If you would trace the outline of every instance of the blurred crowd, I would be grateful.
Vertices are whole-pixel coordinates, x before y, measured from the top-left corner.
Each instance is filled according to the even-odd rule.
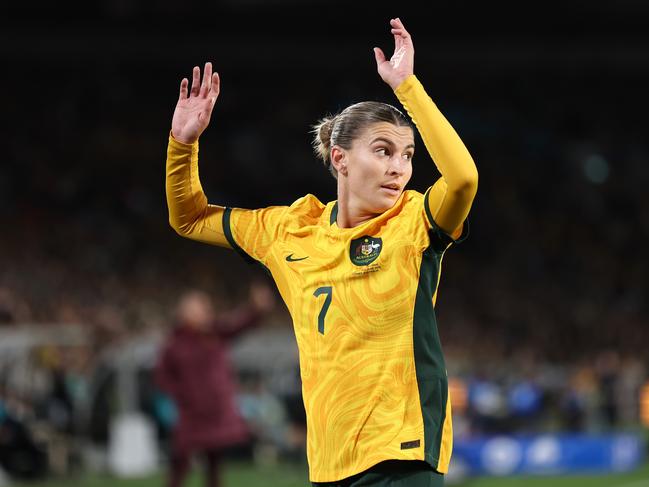
[[[485,66],[459,67],[445,57],[447,70],[420,63],[419,78],[468,146],[480,171],[480,185],[470,218],[470,238],[446,255],[437,304],[438,321],[450,375],[457,436],[506,432],[569,431],[592,432],[639,427],[639,389],[649,378],[647,347],[649,343],[649,259],[646,253],[649,221],[649,145],[646,138],[646,73],[621,70],[611,73],[605,65],[566,70],[561,77],[549,66],[513,65],[498,72]],[[67,325],[83,329],[83,338],[71,345],[51,338],[35,344],[19,360],[4,346],[0,362],[0,427],[29,443],[25,425],[36,425],[36,437],[60,446],[73,436],[104,446],[108,440],[108,422],[116,407],[104,370],[110,351],[146,336],[156,345],[170,328],[178,300],[187,289],[200,289],[210,296],[216,309],[226,310],[246,301],[250,282],[264,274],[231,252],[180,239],[167,224],[164,184],[165,148],[178,81],[189,73],[195,57],[156,67],[159,80],[145,98],[139,97],[140,80],[152,67],[103,59],[81,72],[71,59],[42,61],[51,74],[49,89],[59,96],[33,100],[11,97],[4,101],[8,112],[26,114],[7,126],[0,189],[0,332],[9,334]],[[201,179],[211,202],[251,208],[290,202],[308,192],[328,201],[335,198],[335,183],[310,152],[308,128],[317,118],[357,100],[372,99],[397,103],[369,66],[341,77],[310,68],[286,81],[279,66],[267,73],[269,84],[259,91],[259,73],[230,61],[222,72],[223,90],[210,128],[201,142]],[[244,361],[236,364],[239,412],[262,440],[259,459],[284,454],[298,458],[304,434],[296,363],[283,383]],[[172,405],[153,384],[151,354],[141,374],[139,408],[154,420],[161,443],[168,440],[174,415]],[[422,191],[438,176],[419,138],[411,189]],[[36,457],[36,465],[66,469],[78,447],[50,449],[60,456]],[[291,332],[290,318],[281,305],[263,324],[280,333]],[[27,76],[22,89],[35,91],[41,79]],[[250,344],[252,357],[267,345],[262,338]],[[7,454],[6,435],[0,435],[0,456]]]

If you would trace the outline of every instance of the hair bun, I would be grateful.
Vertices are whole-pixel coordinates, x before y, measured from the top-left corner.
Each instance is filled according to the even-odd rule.
[[[326,167],[329,168],[330,164],[331,137],[336,119],[336,116],[326,116],[318,121],[313,127],[312,133],[314,134],[313,140],[312,142],[313,148],[317,157],[322,160]]]

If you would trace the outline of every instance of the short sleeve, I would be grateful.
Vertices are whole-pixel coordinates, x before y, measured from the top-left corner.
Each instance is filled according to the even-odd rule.
[[[224,232],[230,246],[240,253],[248,262],[260,262],[266,266],[266,259],[274,242],[278,239],[283,217],[288,207],[284,206],[274,206],[266,208],[253,210],[237,208],[226,208],[223,215],[223,226]]]
[[[468,217],[458,228],[452,236],[440,228],[435,221],[431,208],[436,208],[440,206],[442,202],[441,200],[444,196],[444,192],[436,191],[436,186],[432,185],[426,192],[423,199],[423,212],[425,216],[426,224],[429,229],[428,232],[430,240],[430,247],[438,253],[442,253],[453,244],[457,244],[462,242],[469,236],[469,222]]]

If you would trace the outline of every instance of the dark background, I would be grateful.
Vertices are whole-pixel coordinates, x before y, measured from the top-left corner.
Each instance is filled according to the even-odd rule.
[[[648,332],[646,240],[649,227],[647,115],[649,76],[648,3],[643,1],[487,2],[351,3],[310,1],[177,2],[110,0],[77,9],[55,2],[4,5],[0,25],[0,55],[3,68],[1,129],[3,143],[0,179],[0,301],[5,322],[82,322],[99,327],[135,329],[166,323],[174,297],[186,286],[206,288],[227,306],[244,296],[248,280],[259,273],[232,253],[182,239],[168,226],[164,190],[165,146],[181,77],[190,76],[192,66],[211,59],[223,82],[211,125],[201,139],[201,180],[211,203],[250,208],[289,203],[309,192],[325,201],[335,199],[335,182],[311,152],[309,129],[318,118],[362,99],[399,103],[376,73],[372,46],[393,52],[388,20],[398,15],[412,35],[416,51],[415,73],[463,139],[478,165],[480,185],[471,215],[471,238],[446,256],[438,303],[441,337],[449,354],[470,354],[474,365],[527,355],[558,362],[578,362],[606,349],[645,360]],[[439,175],[419,140],[411,189],[424,191]]]

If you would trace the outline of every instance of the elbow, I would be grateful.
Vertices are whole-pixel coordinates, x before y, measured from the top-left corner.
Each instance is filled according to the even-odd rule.
[[[456,193],[468,196],[474,197],[477,192],[478,184],[478,174],[476,169],[468,173],[455,184],[454,191]]]
[[[181,226],[174,217],[170,214],[169,215],[168,221],[171,228],[177,233],[181,235],[182,235],[182,231]]]
[[[183,237],[187,237],[191,232],[190,226],[186,224],[182,224],[170,215],[169,220],[169,224],[174,231],[179,235]]]

